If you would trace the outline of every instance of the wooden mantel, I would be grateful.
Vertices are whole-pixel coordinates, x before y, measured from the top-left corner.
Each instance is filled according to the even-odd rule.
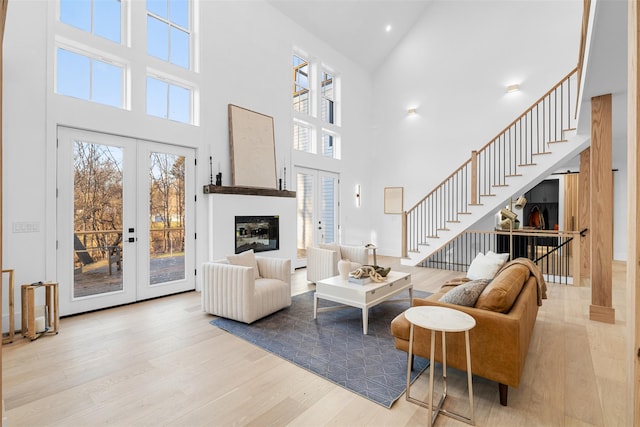
[[[219,186],[210,184],[202,186],[204,194],[225,194],[246,195],[261,196],[284,197],[288,197],[295,198],[297,192],[293,191],[272,189],[270,188],[243,187],[239,186]]]

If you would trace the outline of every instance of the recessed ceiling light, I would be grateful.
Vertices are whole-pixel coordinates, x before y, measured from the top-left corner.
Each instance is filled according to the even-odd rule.
[[[392,26],[390,25],[386,25],[385,30],[386,32],[390,32],[392,28]]]

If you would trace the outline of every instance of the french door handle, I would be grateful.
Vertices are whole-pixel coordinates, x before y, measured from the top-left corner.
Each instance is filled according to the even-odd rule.
[[[136,240],[137,239],[133,237],[129,237],[127,241],[131,243],[134,243]]]

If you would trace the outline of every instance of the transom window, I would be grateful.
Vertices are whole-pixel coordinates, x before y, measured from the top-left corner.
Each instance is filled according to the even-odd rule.
[[[122,13],[121,0],[60,0],[60,21],[67,24],[117,43],[121,43]]]
[[[123,108],[124,78],[124,66],[99,60],[90,56],[62,48],[57,48],[56,91],[59,94],[121,108]]]
[[[147,97],[146,95],[147,114],[158,117],[188,124],[192,122],[191,106],[192,104],[192,89],[160,79],[149,76],[147,78]]]
[[[191,35],[189,17],[189,0],[147,0],[147,54],[187,69],[190,69],[190,41]]]
[[[312,147],[311,128],[310,126],[300,122],[294,122],[293,127],[293,141],[294,149],[307,152],[313,152]]]

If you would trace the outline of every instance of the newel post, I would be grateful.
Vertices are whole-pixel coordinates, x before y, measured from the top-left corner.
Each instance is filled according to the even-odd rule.
[[[477,151],[473,149],[471,156],[471,200],[470,202],[472,206],[478,204],[478,179],[477,156]]]
[[[405,258],[409,257],[408,256],[407,243],[407,212],[403,210],[402,215],[402,223],[401,256]]]

